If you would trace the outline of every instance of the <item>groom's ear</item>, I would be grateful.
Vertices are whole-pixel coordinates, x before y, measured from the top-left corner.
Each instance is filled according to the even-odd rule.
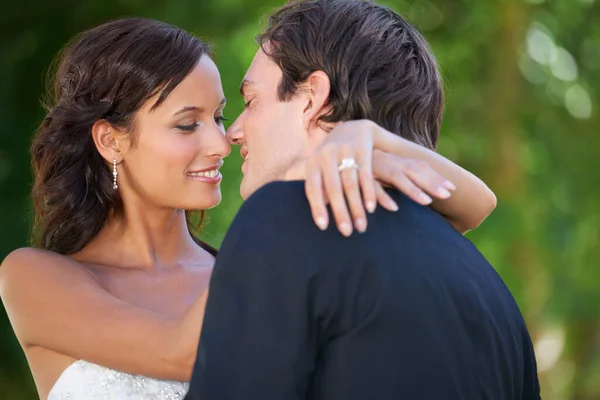
[[[322,116],[330,112],[330,107],[328,103],[331,88],[330,84],[330,80],[327,74],[322,71],[315,71],[309,75],[304,86],[307,102],[304,111],[304,126],[306,130],[310,131],[316,128],[323,128],[322,123],[319,119]]]

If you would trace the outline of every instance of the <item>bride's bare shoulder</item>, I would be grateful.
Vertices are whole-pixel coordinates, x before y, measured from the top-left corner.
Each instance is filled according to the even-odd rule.
[[[5,290],[7,285],[17,281],[22,289],[26,286],[27,282],[36,281],[46,278],[50,275],[54,276],[68,275],[72,279],[93,279],[93,276],[87,268],[81,263],[74,260],[67,256],[50,251],[36,248],[20,248],[13,251],[5,257],[0,266],[0,296]]]
[[[70,258],[52,251],[42,249],[38,248],[28,247],[23,247],[15,250],[8,254],[2,263],[3,266],[7,263],[21,262],[26,261],[44,259],[48,258],[51,259],[58,259],[69,260]]]
[[[40,269],[47,268],[55,268],[59,267],[68,268],[80,268],[84,265],[76,261],[69,257],[52,251],[37,248],[26,247],[15,250],[8,254],[3,261],[0,267],[0,274],[2,270],[11,269],[16,267]]]

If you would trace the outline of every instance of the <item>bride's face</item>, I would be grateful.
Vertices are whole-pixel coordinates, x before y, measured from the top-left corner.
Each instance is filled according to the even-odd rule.
[[[152,110],[158,96],[148,100],[136,114],[133,129],[133,142],[128,144],[123,156],[123,161],[118,166],[118,186],[125,203],[136,198],[147,204],[151,204],[159,208],[195,210],[206,209],[216,206],[221,200],[220,182],[222,178],[218,169],[231,149],[224,135],[224,130],[222,122],[225,100],[217,67],[209,57],[203,56],[195,69],[174,89],[160,106]]]

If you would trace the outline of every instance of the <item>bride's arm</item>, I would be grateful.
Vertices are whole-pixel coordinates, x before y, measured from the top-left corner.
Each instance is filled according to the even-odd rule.
[[[81,359],[125,372],[163,379],[186,381],[190,379],[204,313],[205,297],[198,299],[183,320],[168,319],[152,311],[127,304],[105,291],[96,279],[76,262],[60,255],[46,251],[34,249],[19,249],[8,256],[0,267],[0,295],[18,339],[24,349],[37,346],[57,352],[77,359]]]
[[[439,154],[420,145],[393,134],[374,124],[374,147],[386,153],[423,161],[455,185],[456,189],[452,191],[452,196],[446,199],[441,199],[434,197],[431,206],[434,210],[444,216],[454,225],[456,229],[463,233],[479,226],[488,215],[495,209],[497,201],[494,193],[486,184],[473,174]],[[416,163],[414,169],[425,168],[425,165]]]

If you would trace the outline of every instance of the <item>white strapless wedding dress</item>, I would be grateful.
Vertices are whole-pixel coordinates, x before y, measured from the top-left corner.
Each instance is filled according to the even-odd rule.
[[[130,400],[179,400],[183,399],[189,387],[188,383],[172,381],[166,381],[149,378],[137,375],[133,375],[117,371],[81,360],[70,365],[61,375],[49,393],[48,400],[103,400],[107,399]]]

